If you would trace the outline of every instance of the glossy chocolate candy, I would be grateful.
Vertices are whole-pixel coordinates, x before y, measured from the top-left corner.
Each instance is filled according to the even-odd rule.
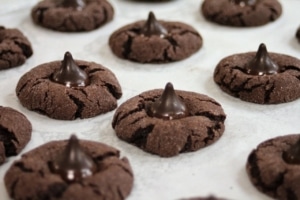
[[[149,116],[159,118],[165,119],[169,120],[182,118],[188,116],[188,111],[186,106],[184,103],[176,94],[172,84],[168,82],[160,98],[150,105],[148,111]]]
[[[85,0],[61,0],[60,3],[61,6],[66,7],[71,7],[79,9],[82,9],[85,5]]]
[[[155,16],[153,12],[150,12],[147,20],[144,26],[141,30],[141,34],[142,34],[149,37],[149,36],[156,35],[161,37],[165,37],[168,33],[167,29],[159,22],[157,21]]]
[[[277,74],[279,71],[279,67],[270,57],[267,51],[265,44],[260,44],[260,45],[256,54],[254,58],[247,64],[246,63],[245,69],[246,73],[252,75],[270,75]]]
[[[282,156],[285,162],[289,164],[295,164],[300,165],[300,138],[296,143],[291,146],[287,151],[283,152]]]
[[[231,2],[232,2],[239,5],[243,7],[243,6],[250,5],[254,5],[256,2],[256,0],[231,0]]]
[[[92,158],[82,150],[80,146],[79,141],[75,135],[72,135],[69,140],[63,152],[59,155],[58,156],[57,160],[54,161],[50,163],[50,169],[51,169],[53,173],[57,173],[58,174],[67,182],[78,182],[87,177],[90,176],[96,172],[97,168],[97,167]]]
[[[300,42],[300,26],[297,30],[296,35],[296,39],[297,37],[298,42]]]
[[[52,79],[53,81],[64,85],[68,87],[83,87],[88,85],[89,83],[89,79],[87,74],[84,70],[80,69],[73,59],[71,53],[67,52],[66,51],[64,58],[63,62],[62,60],[61,68],[53,74]]]

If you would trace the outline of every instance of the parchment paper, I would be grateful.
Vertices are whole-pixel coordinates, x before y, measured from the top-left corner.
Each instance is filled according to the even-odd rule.
[[[245,165],[248,154],[262,141],[276,136],[294,133],[300,133],[300,100],[288,103],[276,105],[258,105],[241,101],[222,92],[214,82],[212,77],[215,66],[222,58],[232,54],[251,51],[256,51],[260,43],[265,43],[269,51],[287,54],[300,58],[300,45],[294,37],[296,30],[300,24],[300,0],[281,0],[283,8],[283,15],[275,22],[264,26],[253,28],[234,28],[217,25],[206,21],[199,11],[202,0],[176,0],[165,3],[140,3],[123,0],[110,0],[115,9],[115,16],[113,21],[99,29],[86,33],[66,33],[56,32],[34,25],[30,16],[30,10],[37,0],[0,0],[0,24],[10,28],[17,27],[26,35],[33,44],[34,54],[24,65],[13,69],[0,71],[0,105],[11,107],[20,111],[26,115],[33,125],[33,132],[31,141],[21,153],[24,153],[48,141],[69,138],[70,134],[76,133],[79,138],[103,142],[119,149],[123,156],[129,157],[135,176],[134,188],[128,200],[170,200],[198,196],[207,196],[211,194],[228,199],[243,200],[265,200],[270,199],[257,191],[250,182],[245,171]],[[123,89],[123,97],[118,101],[119,105],[126,100],[146,90],[164,87],[167,82],[172,82],[176,89],[187,90],[202,93],[214,98],[222,104],[227,116],[225,134],[214,144],[201,150],[191,153],[187,153],[171,158],[163,158],[147,153],[118,139],[111,126],[114,111],[94,118],[74,121],[63,121],[55,120],[28,110],[21,106],[15,94],[15,87],[20,77],[32,68],[42,63],[63,59],[65,51],[70,51],[75,59],[98,62],[111,69],[117,77]],[[149,11],[154,11],[158,19],[184,22],[194,26],[200,33],[204,40],[203,48],[193,56],[180,62],[159,65],[147,64],[139,64],[120,59],[113,55],[108,45],[108,38],[113,31],[124,25],[147,17]],[[0,200],[9,200],[4,184],[3,179],[5,172],[18,156],[9,158],[5,164],[0,167]]]

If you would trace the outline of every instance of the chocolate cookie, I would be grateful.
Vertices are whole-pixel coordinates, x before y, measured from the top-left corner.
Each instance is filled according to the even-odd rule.
[[[113,33],[110,37],[109,44],[114,54],[121,58],[141,63],[165,63],[177,61],[187,58],[200,49],[202,45],[202,38],[198,32],[192,27],[184,23],[178,22],[157,21],[153,13],[151,11],[147,21],[139,21],[123,27]]]
[[[129,162],[126,158],[120,158],[120,154],[118,150],[104,144],[98,142],[82,140],[78,141],[76,137],[72,136],[70,140],[58,141],[53,141],[43,145],[23,155],[21,159],[14,162],[5,175],[4,180],[6,188],[11,198],[17,200],[26,199],[39,200],[43,199],[54,200],[65,200],[69,199],[76,200],[81,200],[85,199],[92,200],[106,199],[113,200],[123,200],[129,195],[133,185],[133,174]]]
[[[297,30],[296,35],[297,40],[300,42],[300,26]]]
[[[248,158],[247,164],[246,166],[249,177],[251,181],[257,189],[266,194],[276,199],[285,200],[293,200],[300,199],[300,135],[298,134],[296,135],[288,135],[275,138],[266,141],[258,145],[256,149],[252,151]]]
[[[21,113],[13,109],[8,107],[4,107],[0,106],[0,165],[4,163],[6,158],[7,157],[16,155],[24,148],[31,138],[32,127],[31,124],[27,118]]]
[[[27,38],[17,29],[7,29],[4,27],[0,26],[0,70],[5,69],[12,68],[24,64],[27,58],[29,58],[33,53],[32,49],[31,44]]]
[[[223,25],[241,27],[260,26],[276,20],[276,19],[280,17],[282,10],[281,4],[276,0],[204,0],[204,1],[201,7],[202,13],[207,20]]]
[[[42,64],[34,68],[22,76],[19,81],[16,88],[16,93],[22,105],[30,110],[32,110],[48,116],[51,118],[65,120],[73,120],[77,118],[89,118],[112,110],[117,107],[117,100],[121,97],[122,93],[121,88],[114,74],[108,69],[99,64],[92,62],[80,61],[78,60],[74,61],[70,53],[66,52],[63,62],[58,61]]]
[[[167,83],[165,90],[158,89],[147,91],[126,101],[116,111],[113,119],[112,126],[115,130],[118,137],[148,152],[159,155],[163,157],[170,157],[185,152],[195,151],[215,142],[224,133],[224,123],[226,116],[220,104],[213,99],[205,95],[187,91],[174,90],[172,84]]]
[[[104,0],[61,0],[57,1],[51,0],[43,0],[34,7],[31,12],[31,16],[34,22],[39,25],[44,27],[58,31],[69,32],[77,32],[90,31],[99,27],[108,22],[112,20],[114,13],[114,9],[108,1]]]
[[[257,52],[251,52],[232,55],[221,60],[218,64],[214,72],[214,80],[220,87],[223,91],[233,96],[245,101],[261,104],[278,104],[292,101],[300,97],[300,86],[299,88],[300,80],[300,60],[296,58],[287,55],[275,53],[268,53],[265,45],[261,44]]]

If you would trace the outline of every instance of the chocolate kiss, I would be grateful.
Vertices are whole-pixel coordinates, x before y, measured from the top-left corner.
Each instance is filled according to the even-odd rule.
[[[189,115],[186,107],[185,105],[176,94],[174,90],[173,86],[171,83],[167,83],[167,84],[160,98],[153,103],[149,108],[148,113],[151,117],[155,117],[169,120],[182,118]]]
[[[65,7],[68,7],[81,8],[85,6],[85,1],[83,0],[62,0],[60,4]]]
[[[295,143],[297,144],[292,145],[289,150],[285,151],[282,156],[286,163],[287,162],[289,164],[298,164],[299,166],[300,162],[300,139]]]
[[[238,4],[241,6],[250,5],[254,5],[256,2],[256,0],[231,0],[233,3]]]
[[[160,23],[157,21],[155,16],[153,12],[150,12],[147,20],[144,26],[141,30],[141,33],[145,35],[146,36],[159,35],[157,36],[163,37],[167,35],[168,33],[167,29]]]
[[[97,168],[96,165],[90,156],[85,153],[81,148],[79,142],[79,141],[75,135],[72,135],[69,140],[68,143],[58,159],[52,163],[50,167],[51,167],[53,172],[58,174],[67,182],[77,182],[88,176],[90,176],[94,173],[95,173]]]
[[[296,33],[296,36],[299,42],[300,42],[300,27],[299,27]]]
[[[253,75],[270,75],[275,74],[279,71],[279,67],[269,56],[265,44],[260,44],[259,48],[255,56],[245,67],[246,73]]]
[[[62,62],[61,68],[53,74],[52,79],[53,81],[64,85],[68,87],[79,87],[88,85],[89,83],[88,75],[82,70],[79,67],[74,61],[71,54],[72,53],[66,52],[64,56],[64,60]]]

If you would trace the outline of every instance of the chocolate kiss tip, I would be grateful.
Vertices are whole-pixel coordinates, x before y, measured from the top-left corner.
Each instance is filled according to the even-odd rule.
[[[74,134],[73,133],[70,137],[69,141],[78,141],[78,139],[76,135]]]
[[[64,180],[70,183],[72,182],[76,182],[80,181],[88,176],[90,176],[94,173],[96,172],[97,167],[92,158],[82,150],[80,146],[79,141],[73,133],[64,148],[63,152],[58,156],[56,161],[52,162],[51,163],[50,167],[52,168],[53,173],[59,174],[62,178]]]
[[[61,63],[61,67],[53,74],[52,79],[55,82],[66,86],[67,87],[83,87],[88,85],[89,83],[89,79],[87,73],[79,67],[73,59],[73,58],[71,53],[67,51],[64,55],[64,59]]]
[[[168,33],[167,29],[158,21],[157,21],[155,16],[153,12],[149,12],[148,18],[145,23],[141,30],[141,34],[143,34],[147,36],[157,35],[161,37],[163,37],[167,35]]]
[[[267,51],[267,48],[265,44],[263,43],[261,43],[254,57],[250,62],[245,65],[245,70],[247,74],[254,75],[273,75],[278,73],[279,71],[279,66],[272,60]]]
[[[260,51],[267,52],[267,48],[265,44],[263,43],[262,42],[259,46],[258,51]]]
[[[156,19],[156,18],[153,12],[151,11],[150,10],[148,17],[148,18],[152,20],[155,19]]]
[[[158,99],[149,106],[148,112],[149,116],[168,120],[179,119],[188,116],[188,111],[186,106],[176,94],[172,84],[171,83],[167,83],[163,92],[159,99]]]

